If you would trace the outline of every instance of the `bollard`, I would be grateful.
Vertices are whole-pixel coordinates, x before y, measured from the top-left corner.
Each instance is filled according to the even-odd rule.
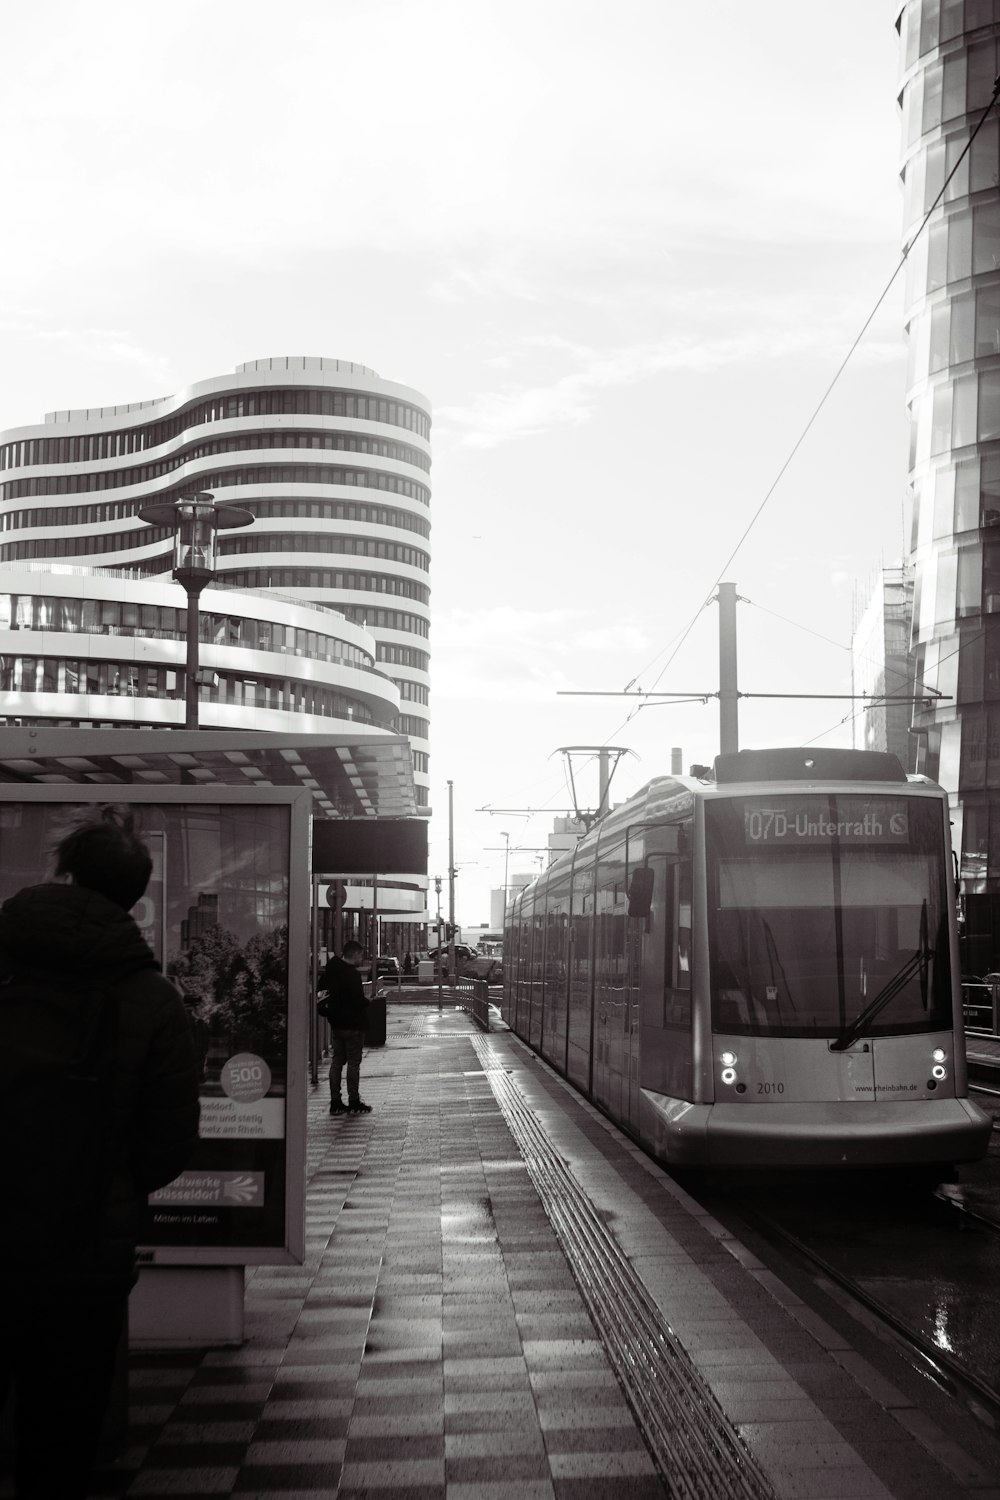
[[[387,1029],[387,1019],[385,994],[380,982],[371,981],[371,993],[366,1020],[366,1035],[365,1046],[370,1047],[377,1047],[386,1045]]]

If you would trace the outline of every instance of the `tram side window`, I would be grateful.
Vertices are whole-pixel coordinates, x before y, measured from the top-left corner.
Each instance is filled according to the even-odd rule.
[[[686,862],[680,865],[678,871],[678,906],[676,987],[681,990],[691,990],[691,937],[692,915],[692,878],[691,865]]]
[[[531,944],[531,962],[530,973],[532,985],[536,991],[540,993],[544,972],[545,928],[545,918],[544,909],[539,909],[534,912],[529,940]]]
[[[597,892],[597,972],[598,984],[608,1000],[618,1003],[622,1000],[626,962],[626,935],[627,925],[624,888],[621,884],[609,884]]]
[[[565,885],[551,893],[552,906],[548,913],[545,952],[545,1028],[550,1039],[564,1038],[566,1026],[567,948],[569,892],[567,880]]]
[[[686,1029],[690,1023],[691,982],[692,872],[690,860],[667,866],[668,911],[673,916],[668,923],[667,938],[665,1006],[664,1025]]]
[[[660,1025],[666,1026],[669,1016],[671,993],[673,989],[676,957],[676,865],[666,861],[663,871],[662,899],[664,932],[663,977],[663,1011]]]
[[[518,908],[517,929],[517,1008],[516,1012],[518,1029],[527,1027],[530,1011],[531,912],[529,903],[525,902]]]

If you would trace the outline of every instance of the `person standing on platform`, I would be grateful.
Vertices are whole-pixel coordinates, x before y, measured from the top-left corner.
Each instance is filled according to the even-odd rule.
[[[0,1408],[14,1397],[15,1493],[19,1500],[79,1500],[87,1494],[114,1379],[148,1193],[172,1181],[190,1161],[198,1139],[199,1084],[192,1030],[181,997],[165,977],[129,912],[145,892],[153,864],[127,809],[107,805],[86,813],[55,847],[55,880],[23,889],[4,903],[0,915],[0,1114],[6,1148],[0,1239]]]
[[[364,958],[364,949],[358,941],[350,940],[344,944],[341,958],[334,955],[329,959],[320,982],[319,989],[326,992],[326,998],[319,1002],[319,1011],[327,1020],[332,1032],[332,1060],[329,1078],[331,1095],[330,1114],[371,1112],[371,1107],[361,1100],[359,1091],[360,1069],[367,1023],[369,1002],[366,996],[360,971]],[[344,1102],[341,1093],[341,1077],[346,1066],[348,1101]]]

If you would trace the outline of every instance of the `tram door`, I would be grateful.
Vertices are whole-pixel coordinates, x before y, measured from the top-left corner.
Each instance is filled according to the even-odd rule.
[[[628,1126],[637,1131],[639,1125],[640,1057],[642,1034],[641,1004],[644,949],[646,943],[645,922],[627,917],[625,929],[625,980],[627,1015],[627,1090],[624,1100],[623,1119]]]
[[[593,1089],[594,1101],[616,1118],[620,1114],[621,1106],[623,1007],[624,996],[620,984],[616,986],[612,936],[615,916],[613,890],[599,888],[595,894],[595,967]]]
[[[624,846],[600,857],[595,903],[595,1005],[593,1099],[613,1117],[631,1125],[638,1109],[638,1059],[639,1037],[637,991],[630,977],[636,971],[631,951],[625,882]]]

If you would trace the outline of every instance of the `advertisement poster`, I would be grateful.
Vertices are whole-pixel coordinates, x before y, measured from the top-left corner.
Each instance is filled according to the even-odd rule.
[[[290,1033],[305,1024],[289,1007],[293,967],[304,993],[309,881],[308,813],[301,794],[275,789],[215,794],[210,802],[185,789],[135,800],[126,787],[116,801],[131,801],[140,832],[153,856],[153,873],[147,892],[131,913],[158,961],[180,991],[192,1024],[200,1073],[201,1135],[195,1156],[179,1177],[149,1196],[140,1260],[161,1262],[243,1263],[302,1258],[303,1061],[290,1070]],[[81,804],[72,800],[0,801],[0,901],[22,887],[51,878],[44,857]],[[300,938],[293,965],[288,941],[291,929]],[[296,1106],[289,1112],[290,1078],[297,1092]],[[303,1059],[304,1043],[296,1035],[294,1056]],[[19,795],[34,798],[36,789],[20,788]],[[302,868],[292,869],[293,848]]]

